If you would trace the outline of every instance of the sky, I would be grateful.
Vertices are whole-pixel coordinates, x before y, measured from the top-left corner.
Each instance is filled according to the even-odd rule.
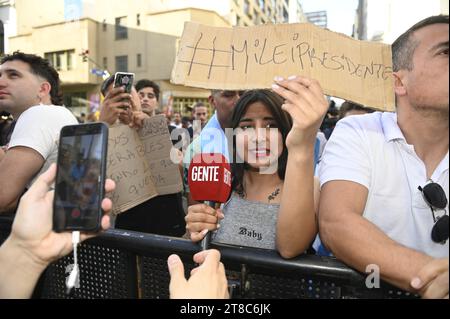
[[[368,17],[367,22],[369,39],[377,33],[384,33],[384,42],[390,44],[401,34],[417,22],[427,17],[441,13],[442,0],[369,0],[368,5]],[[407,14],[405,14],[405,8],[407,8]]]
[[[327,14],[328,29],[332,31],[339,32],[351,36],[353,30],[353,26],[356,16],[356,10],[358,6],[358,0],[300,0],[304,12],[310,12],[326,10]],[[333,97],[333,99],[339,107],[344,100]]]
[[[383,41],[390,44],[397,37],[415,23],[426,17],[441,13],[442,7],[445,1],[439,0],[368,0],[367,34],[369,40],[376,34],[384,33],[384,37]],[[358,6],[358,0],[300,0],[304,12],[327,10],[328,28],[333,31],[342,33],[351,36],[353,24],[356,16],[356,10]],[[448,3],[445,10],[448,15]]]
[[[351,36],[352,30],[356,15],[356,10],[358,6],[358,0],[300,0],[304,12],[309,12],[327,10],[328,29],[337,32],[343,33],[347,35]]]

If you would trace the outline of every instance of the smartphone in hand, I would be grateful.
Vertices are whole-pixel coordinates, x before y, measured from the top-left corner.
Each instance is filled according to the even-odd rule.
[[[108,127],[103,123],[90,123],[88,124],[66,126],[62,128],[60,136],[55,187],[53,222],[53,228],[56,232],[71,231],[96,232],[101,229],[101,220],[103,215],[101,207],[101,203],[105,195],[104,186],[105,182],[108,136]]]
[[[125,93],[126,93],[130,94],[132,89],[133,84],[135,75],[134,73],[120,72],[116,72],[115,75],[113,88],[120,87],[124,87],[125,89]],[[125,107],[119,107],[123,109],[128,109]]]

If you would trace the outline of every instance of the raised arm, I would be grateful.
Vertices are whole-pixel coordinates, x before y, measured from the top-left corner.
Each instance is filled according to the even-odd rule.
[[[286,100],[282,108],[292,116],[293,126],[286,140],[286,144],[289,151],[280,209],[278,217],[276,238],[278,252],[285,258],[292,258],[302,253],[308,248],[317,232],[316,214],[318,199],[318,185],[314,178],[314,148],[317,132],[328,108],[328,103],[324,96],[320,85],[317,81],[307,78],[298,76],[277,82],[273,89]]]

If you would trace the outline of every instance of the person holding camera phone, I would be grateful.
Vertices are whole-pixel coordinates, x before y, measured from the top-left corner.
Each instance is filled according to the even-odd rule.
[[[66,125],[78,124],[77,119],[69,110],[62,106],[62,100],[60,92],[60,82],[58,73],[46,60],[36,55],[19,52],[14,52],[13,54],[4,56],[0,63],[0,111],[5,111],[11,114],[16,121],[9,143],[6,148],[5,154],[0,154],[0,213],[14,211],[20,197],[28,186],[55,161],[57,156],[57,141],[61,128]]]
[[[0,299],[7,298],[30,298],[37,282],[41,274],[50,263],[70,253],[72,249],[72,236],[69,232],[57,233],[52,230],[52,206],[54,194],[50,187],[54,182],[56,174],[56,167],[54,163],[45,173],[41,175],[21,199],[10,235],[0,248]],[[168,259],[168,266],[171,277],[170,286],[170,298],[228,298],[227,283],[224,267],[220,260],[220,253],[215,250],[210,250],[199,253],[194,256],[194,262],[201,264],[187,281],[184,276],[184,267],[178,255],[171,255]],[[110,224],[108,213],[112,207],[111,199],[103,198],[102,207],[104,214],[101,225],[103,230],[109,229]],[[108,179],[105,184],[105,192],[112,192],[115,187],[114,181]],[[81,234],[81,241],[96,236],[96,234]]]
[[[138,128],[142,126],[142,121],[149,116],[143,112],[138,94],[133,84],[134,75],[127,78],[129,80],[122,83],[122,74],[129,74],[118,72],[104,81],[101,87],[101,92],[104,98],[100,110],[100,114],[99,121],[104,122],[110,126],[115,124],[118,122]]]
[[[116,228],[168,236],[179,237],[183,236],[186,232],[185,213],[182,204],[182,193],[173,194],[161,195],[148,200],[136,206],[117,216],[115,223]],[[138,129],[142,126],[144,119],[151,117],[142,111],[141,103],[141,99],[134,87],[129,88],[131,94],[128,95],[124,93],[124,87],[114,87],[116,82],[116,76],[111,76],[102,84],[101,91],[105,99],[101,108],[100,120],[105,122],[110,126],[114,124],[118,121],[124,124],[127,124]],[[131,105],[131,111],[126,114],[122,111],[117,109],[123,105]],[[128,100],[120,102],[123,98]]]

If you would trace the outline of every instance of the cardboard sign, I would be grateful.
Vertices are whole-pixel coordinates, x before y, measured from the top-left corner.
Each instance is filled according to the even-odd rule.
[[[392,55],[390,45],[356,40],[341,34],[322,29],[312,24],[286,24],[249,27],[221,28],[212,27],[186,22],[171,79],[171,83],[204,88],[226,90],[237,90],[271,88],[275,76],[288,77],[292,75],[303,75],[319,80],[325,94],[341,98],[384,111],[395,111],[392,70]]]
[[[113,179],[116,183],[116,190],[110,197],[113,202],[113,214],[121,213],[156,196],[176,193],[182,190],[182,182],[178,165],[173,163],[170,158],[170,153],[172,146],[165,116],[159,115],[145,120],[142,128],[138,131],[125,125],[113,126],[109,130],[107,177]]]

